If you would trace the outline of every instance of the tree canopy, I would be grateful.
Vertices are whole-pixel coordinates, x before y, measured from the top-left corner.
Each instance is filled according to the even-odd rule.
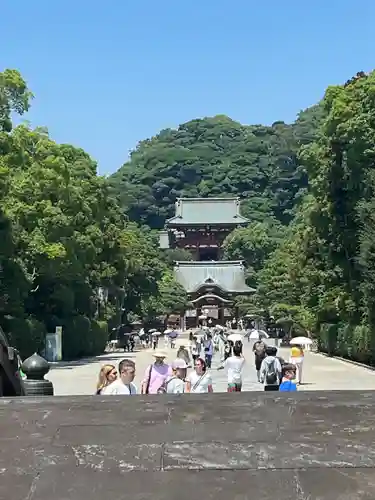
[[[56,326],[63,326],[63,348],[65,357],[74,357],[101,352],[108,338],[108,328],[126,320],[127,312],[141,313],[143,301],[158,294],[164,283],[167,264],[161,260],[155,238],[150,231],[144,230],[128,220],[112,195],[107,180],[97,175],[96,163],[82,150],[66,144],[58,144],[50,138],[46,129],[31,129],[23,124],[12,130],[10,119],[13,112],[22,113],[28,109],[31,94],[19,73],[13,70],[0,73],[0,182],[1,197],[0,229],[2,240],[0,251],[0,324],[24,355],[43,347],[46,332],[53,331]],[[170,314],[171,305],[167,303],[164,313]]]
[[[271,126],[244,126],[224,116],[193,120],[181,125],[175,130],[169,129],[161,131],[157,136],[140,142],[128,161],[110,178],[113,188],[130,219],[146,224],[153,228],[162,228],[166,219],[174,214],[174,203],[178,197],[192,197],[239,196],[242,200],[242,213],[252,221],[261,222],[274,219],[286,224],[291,220],[296,201],[307,188],[307,176],[297,157],[298,147],[313,137],[322,115],[320,106],[300,115],[295,124],[287,125],[282,122],[276,122]]]

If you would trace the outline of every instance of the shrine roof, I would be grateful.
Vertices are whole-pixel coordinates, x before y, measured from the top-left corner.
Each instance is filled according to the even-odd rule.
[[[239,198],[179,198],[176,202],[176,211],[175,216],[166,221],[166,226],[174,226],[191,225],[195,226],[208,225],[231,225],[235,226],[242,225],[249,223],[248,219],[239,214],[240,206]]]
[[[245,278],[244,267],[242,261],[229,261],[197,262],[185,261],[176,263],[174,270],[177,281],[183,286],[188,293],[192,293],[196,292],[201,288],[207,286],[216,286],[225,292],[232,293],[245,294],[254,292],[256,290],[246,285]]]

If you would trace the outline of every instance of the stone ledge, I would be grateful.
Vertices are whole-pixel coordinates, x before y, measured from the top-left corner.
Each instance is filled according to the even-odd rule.
[[[167,500],[190,500],[196,491],[206,499],[251,498],[274,500],[276,490],[278,500],[298,500],[305,499],[336,500],[343,497],[353,500],[373,500],[375,479],[375,391],[334,391],[327,392],[219,394],[179,396],[164,395],[143,397],[54,397],[0,400],[0,498],[41,500],[53,498],[57,500],[102,500],[104,494],[107,498]]]

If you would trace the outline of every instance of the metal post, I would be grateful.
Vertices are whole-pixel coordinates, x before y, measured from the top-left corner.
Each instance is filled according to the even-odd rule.
[[[53,396],[53,383],[43,377],[49,372],[50,366],[47,361],[36,353],[33,354],[22,363],[21,368],[22,372],[28,377],[23,382],[24,391],[26,396]]]

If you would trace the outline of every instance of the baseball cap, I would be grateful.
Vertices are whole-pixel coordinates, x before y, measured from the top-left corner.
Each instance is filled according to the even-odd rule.
[[[186,363],[183,359],[178,358],[172,362],[172,368],[175,369],[185,369],[187,368],[187,364]]]

